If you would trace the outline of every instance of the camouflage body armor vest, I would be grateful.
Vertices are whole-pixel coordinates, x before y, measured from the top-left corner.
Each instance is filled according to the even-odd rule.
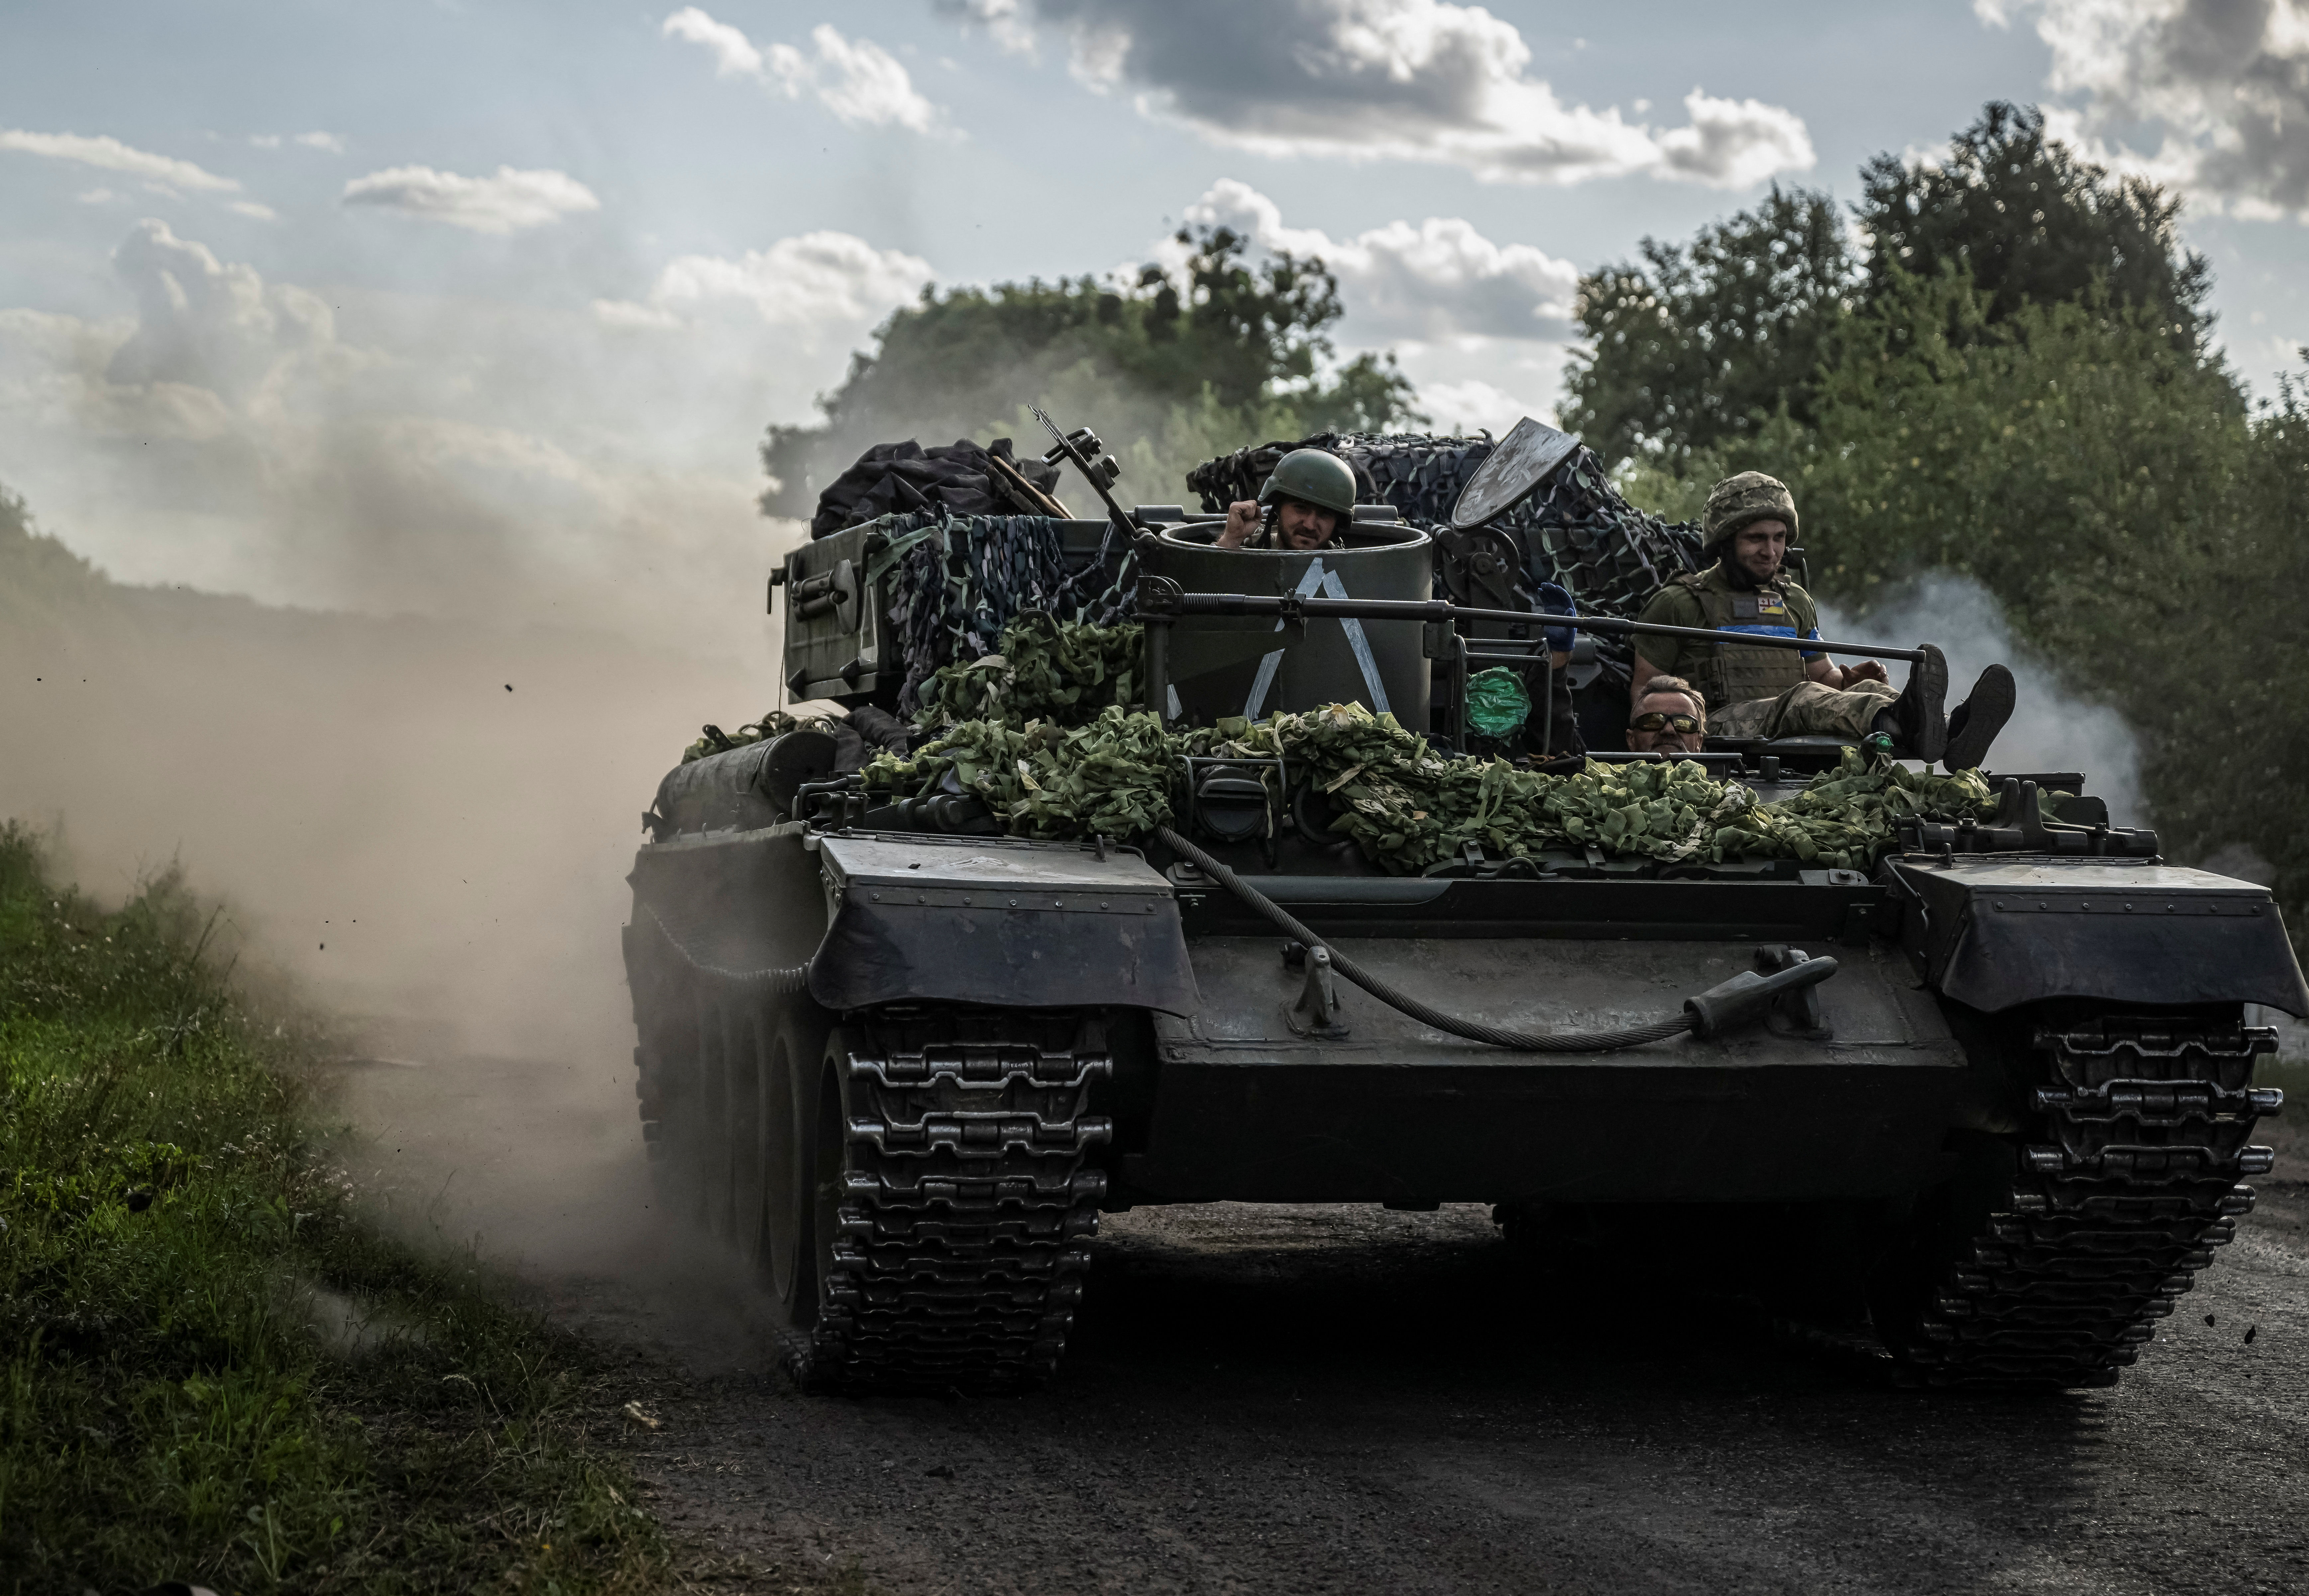
[[[1699,657],[1687,665],[1686,675],[1703,694],[1707,707],[1713,711],[1731,703],[1773,698],[1805,678],[1804,660],[1798,650],[1729,645],[1703,646]],[[1801,635],[1787,600],[1787,578],[1782,574],[1767,585],[1743,591],[1733,588],[1720,566],[1674,578],[1676,584],[1691,590],[1699,601],[1704,628],[1773,632],[1793,637]]]

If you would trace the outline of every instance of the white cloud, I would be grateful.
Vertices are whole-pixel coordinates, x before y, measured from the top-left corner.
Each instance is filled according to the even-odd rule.
[[[641,302],[605,299],[593,300],[592,310],[597,320],[605,326],[632,331],[679,331],[688,325],[678,313],[663,308]]]
[[[2047,87],[2082,104],[2046,108],[2047,128],[2107,163],[2178,187],[2204,207],[2253,221],[2291,216],[2309,222],[2309,8],[2299,0],[1975,0],[1975,13],[1987,25],[2001,27],[2033,13],[2037,34],[2053,52]],[[2155,149],[2135,149],[2128,135],[2146,125],[2158,129]]]
[[[78,193],[74,196],[77,203],[92,205],[113,204],[124,197],[110,188],[99,186]]]
[[[1430,381],[1417,385],[1418,403],[1440,430],[1465,433],[1482,429],[1500,437],[1526,414],[1552,422],[1552,411],[1545,404],[1517,396],[1479,377],[1457,381]]]
[[[1686,178],[1716,186],[1747,187],[1782,171],[1810,169],[1816,160],[1804,123],[1794,112],[1751,99],[1738,101],[1710,97],[1696,88],[1682,100],[1689,122],[1683,127],[1664,130],[1658,137],[1663,175]]]
[[[1415,225],[1401,219],[1337,241],[1319,230],[1286,227],[1276,203],[1239,180],[1224,178],[1183,213],[1189,222],[1227,226],[1267,249],[1321,257],[1339,281],[1349,328],[1362,342],[1483,338],[1561,341],[1570,336],[1578,273],[1574,265],[1526,244],[1494,243],[1465,220],[1429,218]],[[1175,266],[1185,251],[1168,240],[1158,247],[1158,259]]]
[[[739,28],[720,22],[697,7],[687,7],[666,17],[662,29],[662,37],[681,39],[707,48],[715,56],[717,75],[760,77],[765,70],[764,57]]]
[[[724,327],[682,343],[607,337],[590,316],[523,304],[333,289],[330,299],[366,324],[361,342],[342,336],[331,303],[146,220],[114,251],[112,280],[128,313],[93,319],[0,306],[0,477],[40,507],[45,522],[125,581],[186,582],[291,604],[601,629],[704,654],[734,655],[759,638],[730,599],[758,585],[766,530],[752,507],[759,484],[750,439],[763,421],[805,415],[809,392],[837,376],[846,343],[814,364],[791,359],[791,334],[764,328],[745,338]],[[699,615],[728,616],[729,628],[700,629]]]
[[[280,149],[286,143],[341,155],[346,151],[343,142],[337,134],[317,130],[287,136],[278,134],[250,134],[247,141],[254,147],[269,150]]]
[[[1215,143],[1268,155],[1420,160],[1461,167],[1486,180],[1561,184],[1636,173],[1743,188],[1777,172],[1809,169],[1816,160],[1803,121],[1786,108],[1691,91],[1684,97],[1685,126],[1663,128],[1625,119],[1618,108],[1564,104],[1548,82],[1528,75],[1533,54],[1516,27],[1481,8],[1433,0],[1300,0],[1290,18],[1227,0],[1033,0],[1036,19],[1067,40],[1073,75],[1096,91],[1129,93],[1143,114],[1180,121]],[[987,6],[986,26],[1016,24],[1016,6]],[[976,18],[982,7],[969,4],[947,13]]]
[[[558,170],[518,170],[502,165],[493,176],[472,178],[417,165],[378,171],[347,183],[342,203],[393,210],[487,234],[502,235],[556,222],[568,215],[599,210],[600,201],[584,185]]]
[[[1005,52],[1036,58],[1037,53],[1033,30],[1019,0],[932,0],[935,11],[983,29]]]
[[[817,231],[781,240],[737,258],[699,255],[679,256],[663,266],[645,302],[600,300],[593,305],[596,317],[608,325],[628,329],[670,329],[685,326],[689,317],[720,307],[744,306],[770,325],[807,330],[826,327],[852,333],[912,299],[932,274],[928,262],[900,251],[878,249],[851,234]]]
[[[897,126],[922,134],[939,130],[940,110],[915,90],[904,66],[871,40],[846,39],[830,24],[820,24],[811,31],[812,53],[782,42],[759,48],[739,30],[692,5],[668,15],[662,27],[662,35],[699,45],[713,54],[717,76],[749,78],[791,99],[815,98],[847,126]]]
[[[261,203],[248,200],[236,200],[229,203],[227,208],[234,213],[256,220],[269,221],[279,220],[278,213],[272,208]]]
[[[178,238],[165,222],[149,218],[137,223],[112,256],[115,273],[134,295],[139,311],[135,333],[114,351],[104,370],[107,382],[131,387],[166,385],[195,386],[232,397],[244,397],[279,379],[282,361],[335,344],[334,319],[327,304],[299,289],[267,287],[252,266],[223,264],[204,244]]]
[[[207,171],[194,163],[135,149],[108,135],[88,136],[72,134],[46,134],[13,129],[0,129],[0,149],[79,163],[188,190],[226,193],[239,191],[239,182]]]

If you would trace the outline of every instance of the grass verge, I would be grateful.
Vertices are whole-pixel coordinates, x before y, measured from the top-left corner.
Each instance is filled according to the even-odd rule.
[[[414,1252],[361,1222],[310,1121],[306,1074],[319,1033],[295,1015],[259,1011],[217,967],[207,915],[171,873],[110,913],[56,882],[34,837],[0,826],[0,1592],[139,1592],[163,1579],[195,1581],[226,1593],[285,1591],[618,1592],[662,1589],[670,1577],[661,1532],[602,1444],[617,1420],[614,1395],[584,1347],[506,1305],[475,1267]]]

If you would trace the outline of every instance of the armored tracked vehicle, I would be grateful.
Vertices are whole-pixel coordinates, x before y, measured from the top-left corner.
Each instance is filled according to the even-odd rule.
[[[900,793],[845,769],[826,729],[808,725],[686,764],[661,787],[625,932],[644,1131],[669,1197],[729,1241],[779,1305],[792,1368],[817,1388],[982,1390],[1033,1384],[1057,1368],[1103,1212],[1169,1202],[1487,1203],[1519,1245],[1660,1208],[1743,1219],[1795,1303],[1865,1326],[1907,1381],[2107,1385],[2233,1232],[2271,1157],[2249,1133],[2280,1096],[2253,1082],[2274,1037],[2243,1023],[2248,1002],[2309,1015],[2309,991],[2265,889],[2164,862],[2154,832],[2114,825],[2080,772],[1988,772],[1994,803],[1945,820],[1910,813],[1875,857],[1855,862],[1616,852],[1596,841],[1504,852],[1474,841],[1414,872],[1384,867],[1340,827],[1347,776],[1288,752],[1187,753],[1167,770],[1167,818],[1129,832],[1033,839],[966,781]],[[978,525],[888,518],[810,542],[778,571],[791,695],[910,711],[925,681],[902,638],[934,637],[986,596],[948,594],[959,571],[1043,570],[1060,596],[1129,593],[1145,640],[1127,694],[1178,729],[1355,706],[1430,736],[1434,772],[1466,756],[1457,707],[1484,655],[1538,656],[1528,612],[1456,603],[1439,580],[1436,532],[1375,507],[1317,551],[1214,549],[1212,521],[1148,508],[1101,520]],[[1855,757],[1824,739],[1712,747],[1697,762],[1761,799],[1788,798]],[[1540,449],[1475,508],[1513,507],[1564,463]],[[990,539],[1031,542],[1033,559],[982,559]],[[956,603],[922,623],[904,592]]]

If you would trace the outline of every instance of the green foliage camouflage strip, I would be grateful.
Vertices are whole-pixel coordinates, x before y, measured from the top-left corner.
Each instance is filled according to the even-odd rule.
[[[1469,841],[1509,858],[1563,849],[1673,863],[1791,858],[1828,868],[1867,869],[1893,841],[1894,823],[1907,817],[1987,817],[1995,805],[1977,772],[1928,776],[1855,749],[1791,801],[1764,804],[1743,784],[1713,782],[1697,762],[1613,765],[1592,761],[1574,776],[1547,776],[1499,760],[1441,758],[1390,716],[1347,704],[1251,723],[1230,717],[1211,727],[1164,732],[1152,716],[1110,705],[1087,723],[967,721],[954,725],[906,759],[885,754],[865,767],[867,785],[904,797],[941,791],[977,794],[1015,835],[1035,837],[1132,837],[1175,820],[1171,801],[1190,756],[1284,757],[1308,772],[1334,806],[1329,830],[1353,837],[1370,859],[1396,873],[1414,873],[1454,858]]]
[[[918,729],[930,730],[973,720],[998,720],[1018,726],[1037,719],[1078,726],[1109,706],[1132,706],[1137,698],[1143,629],[1137,623],[1110,627],[1060,621],[1041,611],[1018,616],[1002,630],[998,651],[966,664],[939,667],[921,687],[921,707],[914,718]]]

